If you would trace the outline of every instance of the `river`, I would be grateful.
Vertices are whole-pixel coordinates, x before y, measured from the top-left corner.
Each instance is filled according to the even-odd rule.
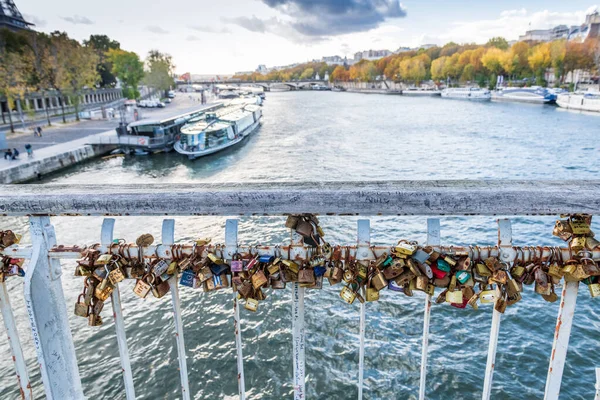
[[[175,153],[141,157],[94,161],[46,178],[42,183],[101,184],[184,183],[197,186],[207,182],[477,179],[597,179],[600,168],[599,115],[568,112],[555,107],[504,103],[473,103],[443,99],[323,92],[267,92],[262,127],[239,147],[192,162]],[[424,294],[418,291],[413,298],[384,291],[379,302],[367,304],[365,375],[365,399],[417,398],[419,381]],[[358,303],[350,307],[339,299],[340,285],[331,288],[326,282],[323,290],[306,292],[306,386],[308,399],[355,399],[357,390],[359,323]],[[430,399],[476,399],[481,398],[492,312],[491,306],[461,310],[442,304],[432,308],[427,394]],[[547,303],[528,286],[521,301],[508,309],[502,318],[492,393],[494,399],[540,399],[543,395],[559,303]],[[191,393],[195,399],[237,399],[236,364],[231,291],[207,293],[183,287],[181,293]],[[140,299],[132,293],[133,281],[120,286],[137,397],[141,399],[181,399],[170,297]],[[242,331],[247,394],[250,399],[276,399],[292,397],[291,293],[289,289],[269,292],[255,314],[242,310]],[[85,319],[70,317],[84,390],[88,398],[125,399],[110,303],[102,313],[106,324],[99,328],[88,327]],[[592,399],[595,381],[594,368],[600,366],[597,342],[600,328],[598,299],[590,299],[587,287],[581,285],[563,382],[561,399]],[[494,245],[497,239],[496,217],[442,217],[442,243]],[[390,244],[402,238],[426,240],[426,217],[375,217],[371,219],[372,243]],[[551,235],[555,217],[521,217],[512,219],[514,244],[559,245],[565,244]],[[59,243],[98,243],[102,218],[82,217],[53,217]],[[37,398],[43,391],[24,305],[20,278],[11,278],[8,284]],[[240,218],[240,242],[253,244],[284,241],[288,236],[282,218]],[[181,217],[176,219],[176,237],[179,242],[210,235],[216,243],[224,240],[224,217]],[[118,217],[114,236],[132,241],[146,231],[160,239],[161,218]],[[356,242],[356,217],[322,217],[322,225],[331,244]],[[18,397],[15,375],[6,340],[0,342],[0,399]],[[70,316],[83,280],[72,276],[74,262],[64,262],[62,280]],[[27,232],[26,218],[2,218],[0,228]],[[593,230],[600,232],[597,221]]]

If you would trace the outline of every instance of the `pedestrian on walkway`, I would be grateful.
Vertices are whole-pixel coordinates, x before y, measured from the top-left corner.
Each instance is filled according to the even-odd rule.
[[[10,148],[8,149],[6,149],[4,156],[5,159],[11,160],[12,158],[12,152]]]
[[[32,147],[31,144],[26,144],[25,147],[26,151],[28,155],[28,158],[31,158],[33,155]]]
[[[12,159],[15,160],[17,159],[20,153],[19,152],[16,148],[13,148],[13,152]]]
[[[39,126],[36,128],[37,134],[38,137],[42,137],[42,128]]]

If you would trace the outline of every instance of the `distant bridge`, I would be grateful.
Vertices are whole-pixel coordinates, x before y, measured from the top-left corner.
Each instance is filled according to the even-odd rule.
[[[270,91],[271,88],[282,87],[287,87],[291,90],[300,90],[307,89],[312,85],[327,85],[328,81],[319,81],[314,79],[312,80],[277,81],[242,81],[238,80],[216,81],[195,81],[191,84],[206,85],[238,86],[236,87],[245,86],[254,86],[261,87],[266,91]],[[189,84],[180,84],[177,86],[186,86]]]

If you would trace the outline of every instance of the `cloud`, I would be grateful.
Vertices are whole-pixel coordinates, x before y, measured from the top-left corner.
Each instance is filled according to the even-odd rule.
[[[198,41],[201,39],[199,38],[198,37],[193,35],[190,35],[186,37],[186,40],[189,41]]]
[[[156,34],[167,34],[170,32],[166,30],[165,30],[159,26],[154,25],[150,25],[145,28],[145,30]]]
[[[210,26],[194,25],[190,25],[189,28],[195,30],[199,32],[208,33],[223,33],[223,34],[227,33],[231,33],[231,31],[227,28],[222,28],[218,29]]]
[[[245,16],[230,18],[221,18],[224,22],[233,24],[238,25],[252,32],[265,33],[269,24],[272,24],[276,22],[276,18],[271,18],[270,20],[260,19],[254,15],[251,17],[245,17]]]
[[[443,34],[436,37],[432,37],[422,38],[430,42],[441,44],[449,41],[453,41],[461,43],[484,43],[492,37],[499,36],[505,37],[508,40],[517,40],[519,35],[523,35],[527,30],[536,29],[548,29],[560,25],[579,25],[583,23],[586,15],[594,6],[587,10],[568,12],[556,12],[545,10],[531,13],[525,9],[506,10],[501,12],[497,19],[456,22],[452,24],[452,27]]]
[[[30,22],[36,25],[36,27],[42,27],[46,26],[47,21],[37,17],[33,15],[27,14],[23,14],[23,18],[28,22]]]
[[[62,19],[73,24],[76,24],[91,25],[95,22],[86,17],[77,15],[75,15],[71,17],[70,16],[66,17],[61,17],[61,19]]]
[[[323,0],[319,1],[311,0],[261,0],[269,6],[276,9],[292,18],[291,25],[299,32],[308,36],[330,36],[367,31],[375,28],[388,19],[406,17],[406,10],[398,0]]]

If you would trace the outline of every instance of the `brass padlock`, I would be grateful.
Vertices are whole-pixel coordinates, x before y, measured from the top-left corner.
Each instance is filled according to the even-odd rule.
[[[108,264],[112,261],[113,255],[111,254],[103,254],[95,260],[94,265],[97,266],[103,266]]]
[[[378,301],[379,299],[379,290],[378,290],[373,287],[368,286],[366,290],[366,301],[369,302]]]
[[[155,298],[161,298],[167,294],[170,290],[170,286],[169,282],[165,280],[166,281],[161,281],[160,283],[153,285],[152,286],[152,292]]]
[[[486,277],[491,276],[491,274],[492,274],[490,270],[484,263],[478,262],[475,266],[476,271],[479,276]]]
[[[108,280],[109,278],[111,284],[114,285],[124,280],[125,276],[122,271],[120,267],[117,267],[109,272],[108,275]]]
[[[314,270],[311,268],[304,268],[299,271],[298,276],[298,282],[301,284],[306,284],[311,285],[315,283],[315,277]]]
[[[568,241],[571,237],[573,233],[571,226],[568,220],[557,220],[554,227],[553,231],[553,235],[558,237],[565,241]]]
[[[416,252],[417,248],[417,247],[407,242],[400,241],[398,244],[394,249],[394,253],[408,256],[412,255]]]
[[[577,237],[573,237],[573,238],[569,244],[570,249],[575,253],[577,253],[586,248],[586,239],[588,238],[581,236],[575,236]]]
[[[94,294],[96,298],[102,301],[106,301],[110,296],[115,288],[112,286],[108,285],[103,288],[101,288],[99,284],[95,289]]]
[[[371,279],[371,283],[373,287],[374,288],[378,291],[381,290],[386,287],[388,283],[383,274],[381,271],[377,270],[377,272],[375,273]]]
[[[591,297],[595,298],[600,296],[600,283],[593,283],[589,285],[588,286]]]
[[[415,289],[423,292],[427,291],[429,285],[429,281],[427,277],[423,276],[417,276],[415,282]]]
[[[287,228],[292,229],[296,229],[297,226],[300,220],[301,219],[297,216],[293,215],[289,215],[286,220],[285,225]]]
[[[293,261],[289,260],[282,260],[282,264],[283,264],[288,268],[286,269],[296,274],[298,274],[299,270],[299,268],[298,264]]]
[[[82,297],[84,297],[84,293],[80,294],[77,301],[75,305],[74,314],[77,316],[84,317],[88,317],[89,315],[89,308],[88,304],[85,303],[85,301],[81,301]]]
[[[350,287],[344,286],[340,293],[340,296],[343,300],[349,304],[353,304],[353,303],[357,296],[357,293],[349,288]]]
[[[259,304],[258,300],[252,298],[248,298],[245,302],[244,308],[252,312],[256,312],[258,308],[258,304]]]
[[[573,235],[586,235],[590,234],[590,226],[585,217],[581,216],[572,216],[569,220],[569,222]]]
[[[456,303],[458,304],[463,303],[463,294],[462,290],[451,291],[449,290],[446,294],[446,302],[451,303]]]
[[[134,286],[133,290],[134,294],[142,298],[148,297],[147,296],[151,289],[151,286],[145,281],[145,277],[143,277],[139,279],[138,278],[135,285]]]
[[[496,271],[497,270],[501,269],[501,265],[498,259],[494,257],[488,257],[485,261],[484,259],[484,263],[486,266],[492,273]]]

